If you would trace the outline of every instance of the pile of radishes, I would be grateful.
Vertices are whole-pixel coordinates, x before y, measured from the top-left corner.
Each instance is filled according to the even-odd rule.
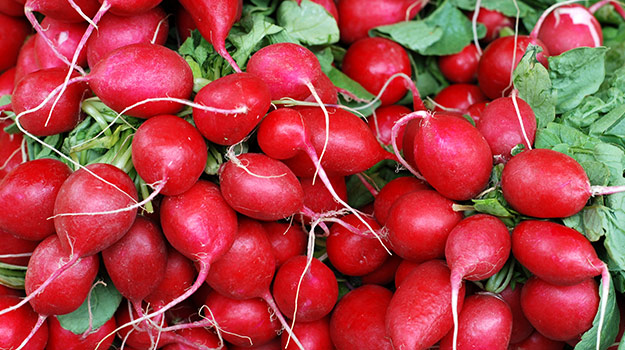
[[[618,1],[571,1],[367,0],[0,0],[0,349],[20,350],[101,349],[236,349],[365,350],[486,349],[490,350],[623,349],[625,270],[625,103],[625,12]]]

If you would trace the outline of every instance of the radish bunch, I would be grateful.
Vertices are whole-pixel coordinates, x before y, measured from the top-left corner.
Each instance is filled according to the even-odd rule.
[[[588,7],[567,2],[551,6],[487,2],[483,8],[462,1],[352,0],[253,1],[243,0],[118,1],[114,0],[5,0],[0,7],[3,56],[0,69],[0,349],[50,349],[338,349],[606,349],[620,341],[618,301],[622,298],[625,255],[619,243],[624,233],[625,135],[620,126],[624,100],[622,46],[625,12],[618,2],[605,0]]]

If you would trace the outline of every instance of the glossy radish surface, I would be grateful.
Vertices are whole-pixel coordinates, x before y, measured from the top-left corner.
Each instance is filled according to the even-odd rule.
[[[603,45],[603,35],[600,23],[588,9],[579,4],[568,4],[557,8],[547,16],[538,31],[537,36],[546,46],[552,56],[556,56],[566,51],[579,47],[597,47]]]

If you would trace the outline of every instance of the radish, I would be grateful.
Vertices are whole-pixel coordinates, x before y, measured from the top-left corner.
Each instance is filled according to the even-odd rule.
[[[0,218],[0,229],[8,232],[20,238],[35,241],[39,241],[55,233],[54,222],[47,219],[53,215],[56,197],[62,185],[71,173],[69,167],[60,161],[52,159],[39,159],[20,164],[0,182],[0,205],[3,209],[3,214]]]
[[[454,320],[454,329],[452,337],[453,348],[456,348],[459,325],[457,309],[457,303],[458,293],[463,279],[478,281],[488,278],[499,272],[508,259],[511,248],[510,235],[506,226],[499,218],[484,214],[478,214],[467,218],[457,224],[449,234],[445,248],[445,256],[451,271],[451,277],[450,282],[452,289],[451,301]],[[510,330],[511,328],[512,317],[510,313]],[[509,340],[509,331],[506,339]],[[496,348],[502,347],[501,343]],[[507,342],[503,348],[507,346]]]
[[[154,349],[162,347],[166,345],[175,343],[179,341],[184,341],[184,339],[173,332],[161,332],[144,320],[143,322],[131,328],[120,328],[116,329],[118,335],[122,340],[122,342],[138,349]],[[117,325],[125,325],[138,320],[136,313],[131,308],[130,303],[126,306],[122,304],[117,310],[115,317]],[[160,326],[167,326],[163,319],[159,323]],[[107,337],[100,342],[107,341]]]
[[[422,264],[413,271],[399,287],[393,296],[386,312],[385,322],[387,334],[390,338],[394,349],[426,349],[435,344],[453,328],[450,299],[451,294],[450,271],[441,260],[432,260]],[[465,291],[463,286],[459,293],[459,309],[461,309]]]
[[[497,350],[507,350],[509,343],[513,319],[512,313],[508,305],[496,295],[484,294],[477,294],[469,296],[465,299],[462,311],[460,314],[459,324],[460,324],[457,349],[472,349],[479,348]],[[441,340],[440,349],[445,350],[452,349],[453,335],[450,333]]]
[[[465,114],[468,108],[475,103],[485,102],[488,100],[477,85],[469,84],[453,84],[444,88],[434,97],[434,101],[436,104],[435,111],[450,111]]]
[[[69,62],[78,49],[79,44],[83,34],[87,29],[87,23],[68,23],[47,17],[41,22],[41,26],[46,29],[45,34],[35,34],[35,51],[38,64],[42,68],[67,68],[66,63],[56,56],[57,52],[64,56]],[[87,65],[87,60],[86,51],[83,46],[78,53],[76,64],[83,67]]]
[[[293,328],[293,332],[301,341],[303,349],[310,350],[334,350],[334,346],[330,337],[329,317],[325,317],[319,320],[311,322],[298,322]],[[294,350],[298,349],[297,345],[293,342],[288,342],[289,335],[286,333],[282,333],[281,338],[281,345],[283,350]]]
[[[385,225],[388,217],[389,212],[393,204],[402,196],[407,193],[420,190],[426,190],[431,188],[422,181],[410,176],[405,176],[394,179],[388,182],[380,191],[376,197],[374,203],[374,214],[375,218],[381,225]]]
[[[476,125],[478,124],[481,117],[481,115],[488,103],[486,102],[480,102],[472,105],[467,109],[466,114],[468,114],[473,120]]]
[[[112,13],[108,13],[102,17],[98,25],[98,30],[90,36],[86,44],[86,48],[87,60],[90,67],[94,67],[99,61],[110,52],[118,48],[128,45],[138,43],[148,43],[152,42],[159,45],[163,45],[167,38],[167,34],[169,26],[166,20],[166,14],[161,8],[157,7],[151,10],[131,16],[118,16]]]
[[[236,346],[248,347],[253,346],[259,346],[268,343],[279,335],[280,325],[269,308],[266,302],[259,298],[243,300],[236,300],[223,296],[213,290],[207,297],[205,304],[212,313],[206,316],[216,321],[223,333],[224,339]]]
[[[3,242],[0,248],[0,262],[7,264],[22,266],[27,266],[29,258],[39,242],[18,238],[7,232],[0,229],[0,241]]]
[[[167,249],[166,266],[165,270],[162,274],[162,279],[158,286],[145,298],[146,302],[152,305],[155,309],[159,309],[174,300],[192,286],[197,274],[193,262],[185,257],[169,245]]]
[[[488,143],[494,156],[498,159],[509,160],[511,157],[511,151],[517,144],[523,144],[526,149],[531,149],[534,142],[537,125],[535,116],[533,111],[529,104],[520,98],[515,96],[511,97],[504,97],[498,98],[488,104],[481,113],[476,126]]]
[[[26,156],[21,153],[26,151],[26,147],[22,145],[23,141],[23,136],[20,134],[10,134],[5,132],[4,128],[12,124],[12,122],[0,120],[0,181],[11,171],[24,161],[26,161]]]
[[[221,345],[218,337],[211,331],[205,328],[191,328],[189,329],[184,329],[177,332],[178,335],[183,338],[188,342],[187,344],[181,343],[174,343],[166,345],[162,350],[195,350],[203,346],[206,348],[210,348],[212,349],[217,348]],[[195,344],[195,346],[191,346],[189,343]]]
[[[379,94],[387,81],[396,74],[402,73],[407,77],[411,77],[412,71],[409,57],[405,49],[400,45],[388,39],[379,37],[361,39],[355,42],[350,46],[345,54],[342,64],[342,71],[348,76],[363,86],[366,90],[375,95]],[[394,104],[400,100],[406,93],[409,85],[405,81],[394,80],[387,86],[385,91],[381,95],[380,100],[383,106]],[[413,92],[417,89],[413,88]]]
[[[255,346],[239,346],[231,344],[227,344],[227,346],[228,350],[283,350],[281,346],[281,340],[280,338],[276,338],[271,341],[267,343],[261,345]]]
[[[323,181],[319,182],[314,182],[315,178],[300,178],[300,182],[304,193],[304,206],[313,212],[319,214],[336,212],[343,208],[341,204],[334,200],[333,194],[329,192]],[[342,201],[347,202],[347,189],[345,179],[343,176],[330,176],[328,178],[331,186]]]
[[[190,37],[193,30],[198,29],[191,15],[184,7],[180,6],[176,11],[175,16],[175,26],[179,41],[179,43],[183,43],[185,41]]]
[[[307,262],[308,258],[304,256],[297,256],[290,259],[282,265],[276,274],[273,286],[273,294],[277,305],[284,314],[295,321],[308,322],[319,320],[330,313],[337,301],[338,295],[338,284],[334,275],[330,269],[318,259],[314,258]]]
[[[566,51],[579,47],[595,47],[602,46],[603,42],[602,27],[590,11],[583,6],[578,4],[568,4],[557,7],[552,11],[546,10],[536,24],[530,36],[536,37],[544,43],[551,55],[557,56]]]
[[[18,0],[19,2],[24,3],[24,11],[34,28],[38,24],[35,17],[32,13],[34,11],[39,12],[54,19],[66,22],[73,23],[83,22],[86,17],[91,17],[95,15],[98,9],[99,5],[96,0],[75,0],[71,2],[67,1],[51,0],[53,1],[37,0]],[[79,8],[81,12],[77,12]]]
[[[225,41],[232,26],[235,22],[241,11],[239,1],[235,0],[218,0],[214,1],[202,0],[181,0],[180,2],[185,9],[190,13],[201,34],[208,42],[212,44],[218,54],[222,56],[232,67],[239,74],[241,70],[225,48]]]
[[[384,286],[390,284],[393,280],[397,269],[402,260],[398,255],[392,255],[388,257],[383,265],[374,271],[366,275],[360,277],[363,284],[374,284]]]
[[[566,344],[563,342],[552,340],[544,336],[540,332],[535,331],[527,338],[521,342],[515,344],[511,344],[509,348],[511,350],[562,350]]]
[[[0,57],[0,72],[12,67],[16,64],[20,48],[30,32],[30,28],[27,22],[21,18],[16,18],[0,13],[0,37],[2,38],[0,47],[0,51],[3,53]]]
[[[473,83],[477,78],[477,72],[480,56],[480,54],[475,44],[469,44],[456,54],[441,56],[438,59],[439,68],[444,77],[454,83]],[[482,9],[480,9],[480,14],[482,13]]]
[[[12,296],[23,297],[23,291],[21,290],[10,288],[3,285],[0,285],[0,296]]]
[[[340,272],[346,275],[353,276],[361,276],[372,272],[381,266],[389,256],[382,245],[381,245],[373,235],[367,236],[363,236],[355,233],[340,223],[336,223],[331,227],[330,234],[326,241],[326,246],[328,257],[333,266]],[[351,214],[341,218],[343,222],[359,230],[367,230],[356,216]],[[377,231],[381,227],[372,219],[366,218],[370,226]]]
[[[320,5],[324,7],[334,18],[337,22],[338,24],[339,18],[338,10],[334,0],[311,0],[311,1]],[[301,0],[297,0],[300,4]]]
[[[233,145],[240,142],[249,135],[269,109],[271,102],[270,91],[263,81],[255,75],[248,73],[238,73],[225,76],[210,83],[203,87],[195,97],[194,102],[198,104],[227,109],[233,106],[246,108],[245,113],[230,114],[218,113],[197,109],[193,110],[193,119],[197,128],[208,141],[222,145]]]
[[[575,214],[581,210],[592,196],[610,194],[622,191],[622,187],[591,186],[588,177],[580,164],[568,155],[550,149],[533,149],[514,156],[505,166],[502,174],[501,187],[505,199],[513,209],[524,215],[542,218],[556,218],[567,217]]]
[[[180,103],[171,101],[175,99],[186,99],[191,95],[193,84],[192,72],[185,60],[174,51],[159,45],[147,43],[142,43],[124,46],[111,52],[103,58],[93,67],[87,79],[92,90],[106,105],[117,112],[136,117],[145,118],[161,114],[174,114],[181,109]],[[150,99],[162,99],[162,101],[151,101],[133,108],[129,108]]]
[[[525,315],[538,332],[553,340],[563,341],[575,338],[590,329],[599,306],[598,284],[591,277],[577,284],[566,286],[553,285],[536,277],[531,277],[523,287],[521,297],[521,305]]]
[[[7,95],[11,95],[14,89],[15,75],[16,69],[17,68],[13,67],[9,69],[0,74],[0,96]]]
[[[0,347],[6,349],[14,349],[18,348],[25,338],[29,337],[29,330],[33,328],[38,321],[38,316],[29,305],[25,307],[0,316]],[[48,339],[48,325],[45,321],[22,349],[27,350],[45,350]],[[3,309],[19,302],[20,298],[16,296],[6,295],[0,295],[0,308]]]
[[[490,42],[494,40],[499,36],[499,32],[504,28],[508,28],[512,29],[514,24],[513,19],[507,17],[500,12],[486,8],[480,6],[479,11],[476,19],[478,23],[483,24],[486,28],[486,34],[482,41],[486,42]],[[474,12],[470,12],[470,17],[474,17]]]
[[[349,292],[338,302],[332,314],[330,322],[330,335],[337,350],[359,349],[364,350],[392,350],[391,344],[386,335],[385,324],[385,313],[393,295],[388,289],[375,285],[365,285]]]
[[[510,344],[513,344],[521,342],[531,336],[534,331],[533,327],[529,322],[523,313],[520,302],[520,300],[522,285],[516,284],[514,290],[509,284],[500,294],[501,298],[508,304],[512,312],[513,320],[510,340]]]
[[[444,257],[445,246],[449,233],[463,217],[462,213],[453,210],[452,206],[454,202],[431,190],[421,190],[408,193],[397,200],[391,208],[387,218],[386,225],[388,232],[388,238],[394,251],[404,259],[419,262]]]
[[[271,95],[271,100],[277,100],[285,97],[289,97],[296,100],[304,100],[314,91],[312,83],[322,74],[321,67],[317,58],[311,51],[300,45],[289,43],[278,43],[264,47],[252,55],[248,61],[246,71],[257,76],[266,83]],[[288,64],[297,61],[297,65]]]
[[[473,198],[483,190],[488,183],[492,168],[492,153],[487,142],[477,129],[464,119],[444,112],[433,114],[426,114],[417,130],[414,141],[414,161],[426,181],[435,189],[445,197],[456,200],[465,200]],[[406,119],[411,117],[406,115]]]
[[[15,17],[19,17],[23,15],[24,13],[23,5],[21,4],[17,1],[12,0],[8,0],[0,3],[0,12],[6,15]]]
[[[341,35],[341,41],[345,43],[349,44],[359,39],[366,38],[370,29],[379,26],[410,20],[426,5],[428,1],[402,0],[340,0],[337,5],[339,16],[338,22]]]
[[[62,84],[67,72],[66,68],[51,68],[38,70],[25,76],[17,83],[13,94],[12,107],[17,116],[17,120],[25,130],[34,135],[39,136],[53,135],[72,130],[78,124],[80,116],[80,104],[88,90],[87,83],[80,81],[68,86],[61,96],[57,87]],[[56,98],[55,106],[51,97]]]
[[[402,260],[398,267],[397,268],[395,274],[395,286],[397,289],[406,278],[414,269],[420,265],[420,263],[416,263],[409,260]]]
[[[31,35],[33,36],[28,37],[24,43],[21,47],[17,59],[15,77],[14,83],[17,84],[24,76],[41,68],[38,63],[36,57],[34,48],[36,35]]]
[[[368,123],[369,127],[373,130],[379,142],[385,145],[390,145],[391,141],[392,128],[395,122],[411,112],[410,108],[400,105],[390,105],[377,108],[370,119],[369,117]],[[398,135],[399,140],[403,138],[403,130],[401,130]]]
[[[478,84],[486,96],[492,99],[504,96],[510,92],[511,88],[511,77],[513,69],[518,65],[529,44],[537,45],[542,47],[543,51],[537,54],[537,58],[546,68],[548,64],[546,58],[550,54],[544,43],[537,39],[527,36],[506,36],[495,40],[488,45],[484,51],[478,66]]]
[[[306,234],[297,226],[284,223],[274,222],[263,222],[262,225],[272,247],[272,251],[275,259],[276,259],[276,269],[290,258],[295,256],[304,254],[306,247]]]
[[[259,153],[247,153],[233,158],[222,166],[219,173],[221,191],[226,202],[235,210],[245,215],[259,220],[272,221],[285,218],[301,211],[304,197],[302,188],[298,180],[288,167],[281,162]]]
[[[185,120],[174,115],[160,115],[151,118],[145,122],[138,128],[132,141],[132,161],[137,174],[148,183],[160,183],[160,193],[170,196],[181,194],[195,184],[203,172],[207,161],[207,148],[204,140],[198,130]],[[175,133],[170,132],[175,129]]]
[[[103,251],[102,256],[104,264],[108,273],[120,294],[132,302],[139,309],[141,301],[153,292],[164,279],[167,266],[167,250],[165,241],[162,233],[157,225],[144,217],[138,216],[129,231],[117,242]]]
[[[85,336],[77,334],[63,328],[56,317],[51,317],[48,319],[49,331],[49,336],[46,350],[71,350],[94,349],[99,341],[115,329],[116,322],[114,317],[112,317],[96,330]],[[99,346],[103,349],[109,349],[113,342],[113,338],[109,337],[107,341],[104,342]]]
[[[314,90],[317,92],[311,93],[303,100],[308,102],[319,103],[317,97],[323,104],[330,105],[334,105],[338,104],[338,94],[339,90],[331,81],[326,74],[320,74],[317,79],[311,82]],[[316,93],[318,96],[315,96]]]

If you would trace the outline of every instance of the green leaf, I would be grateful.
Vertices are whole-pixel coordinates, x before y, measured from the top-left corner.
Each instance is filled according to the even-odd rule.
[[[333,67],[332,64],[334,61],[334,56],[331,47],[325,47],[324,49],[317,51],[314,52],[320,64],[321,68],[324,73],[328,74]]]
[[[605,57],[607,48],[603,47],[590,48],[588,47],[580,47],[565,52],[558,56],[553,57],[549,57],[549,72],[553,88],[557,97],[556,111],[559,113],[565,112],[578,106],[585,96],[597,92],[605,77]]]
[[[13,265],[0,262],[0,284],[10,288],[17,289],[24,289],[24,285],[26,270],[26,266]]]
[[[600,350],[605,350],[613,344],[619,329],[620,316],[618,307],[616,303],[616,297],[614,288],[611,277],[607,283],[610,283],[609,290],[607,296],[601,296],[600,304],[606,301],[606,309],[601,334],[599,335],[599,326],[600,312],[598,311],[594,319],[592,328],[582,335],[581,341],[575,346],[575,350],[596,350],[597,337],[600,336]],[[603,285],[604,281],[600,284]]]
[[[232,55],[239,66],[244,67],[251,54],[259,49],[263,40],[266,37],[270,35],[276,34],[284,30],[284,29],[266,20],[267,19],[264,15],[257,13],[243,19],[240,25],[250,28],[246,31],[239,26],[233,27],[227,39],[238,49]]]
[[[500,12],[506,16],[511,17],[515,17],[517,14],[517,8],[512,0],[481,0],[480,7]],[[465,10],[470,11],[474,11],[476,6],[476,0],[452,0],[453,4]],[[531,7],[521,1],[517,1],[519,9],[519,14],[520,18],[526,17],[526,16],[535,12]]]
[[[482,213],[489,214],[494,216],[503,217],[509,218],[515,215],[509,211],[506,205],[499,200],[499,198],[486,198],[484,199],[472,199],[473,205],[476,211]]]
[[[111,280],[107,277],[104,282],[97,283],[91,292],[91,300],[90,300],[92,319],[92,329],[96,330],[112,317],[122,301],[122,297],[113,284]],[[63,328],[77,334],[81,334],[88,330],[89,324],[89,318],[88,297],[79,308],[70,314],[56,316]]]
[[[0,106],[3,106],[8,104],[12,102],[11,101],[12,96],[10,95],[3,95],[1,96],[0,97]]]
[[[432,56],[418,56],[414,58],[417,89],[422,97],[427,96],[434,95],[444,88],[449,85],[446,79],[441,72],[436,57]]]
[[[332,66],[327,76],[337,88],[343,89],[349,91],[360,99],[367,101],[371,101],[376,97],[370,93],[358,83],[350,78],[335,67]],[[364,102],[360,102],[349,99],[341,94],[340,93],[341,104],[342,104],[352,108],[356,108],[368,104]],[[359,111],[362,115],[367,116],[371,115],[374,109],[378,107],[381,103],[378,101],[371,106],[365,109],[359,109]]]
[[[589,135],[597,137],[607,142],[613,143],[625,148],[625,104],[618,106],[602,117],[593,122],[590,126],[589,131]]]
[[[323,6],[312,2],[308,0],[303,0],[300,5],[293,1],[283,1],[278,8],[276,16],[277,20],[277,24],[284,28],[291,36],[306,45],[325,45],[335,43],[339,41],[340,35],[337,23],[333,16],[328,13]]]
[[[443,34],[443,29],[438,27],[428,25],[425,21],[404,21],[396,24],[376,27],[373,32],[375,35],[387,37],[414,51],[423,52],[429,47],[442,38]]]
[[[536,117],[538,128],[544,128],[547,124],[555,119],[555,106],[556,100],[552,93],[552,84],[547,70],[543,65],[539,63],[536,57],[541,50],[539,46],[530,45],[513,73],[513,80],[515,88],[519,91],[519,97],[528,103],[531,107]]]

